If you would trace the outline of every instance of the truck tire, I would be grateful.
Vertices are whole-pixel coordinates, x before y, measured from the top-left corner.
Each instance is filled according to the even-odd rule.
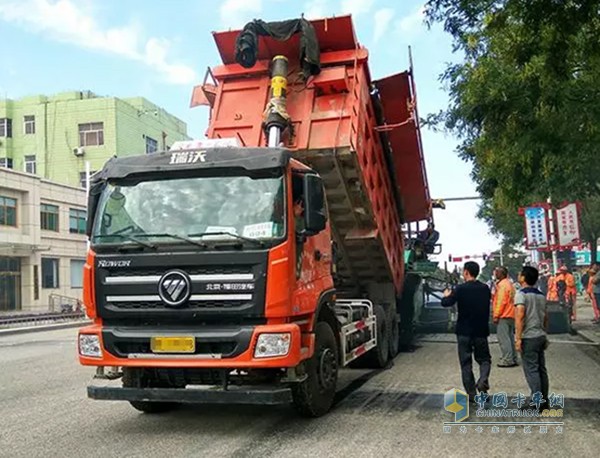
[[[123,368],[123,375],[122,382],[124,388],[141,388],[145,387],[149,388],[153,386],[152,382],[143,372],[143,370],[132,368]],[[149,414],[165,413],[173,409],[178,405],[176,403],[168,402],[136,401],[129,401],[130,405],[137,410]]]
[[[396,357],[399,352],[400,336],[399,321],[397,313],[395,307],[389,307],[387,311],[388,312],[389,334],[389,359],[392,360]]]
[[[390,353],[389,348],[389,338],[390,332],[388,316],[382,306],[377,303],[374,307],[374,312],[376,319],[377,346],[364,355],[364,365],[369,368],[382,368],[386,367]]]
[[[318,322],[315,328],[315,351],[313,355],[306,363],[306,372],[308,377],[302,382],[292,385],[292,391],[293,403],[297,411],[301,414],[308,417],[319,417],[328,412],[333,404],[336,391],[338,372],[338,347],[337,340],[332,329],[327,322]]]
[[[422,294],[421,284],[422,280],[419,275],[412,273],[408,273],[405,278],[402,296],[397,300],[397,310],[400,317],[399,330],[399,347],[402,349],[408,349],[414,344],[415,334],[415,310],[417,305],[418,295]]]

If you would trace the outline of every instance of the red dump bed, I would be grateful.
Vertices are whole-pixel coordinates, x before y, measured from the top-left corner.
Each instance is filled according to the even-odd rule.
[[[342,258],[339,289],[365,286],[374,282],[393,282],[398,293],[401,289],[404,274],[402,222],[426,219],[430,216],[430,203],[417,118],[413,83],[410,72],[406,72],[373,82],[368,67],[368,51],[357,43],[350,16],[313,21],[321,52],[322,73],[305,81],[299,77],[299,35],[285,42],[263,37],[259,39],[258,62],[249,70],[234,62],[235,41],[239,31],[213,33],[223,64],[211,70],[216,84],[209,82],[195,87],[191,105],[211,105],[211,119],[207,134],[209,138],[237,137],[244,146],[266,146],[266,140],[262,127],[262,115],[268,99],[270,79],[268,70],[271,58],[284,54],[290,62],[287,107],[294,130],[283,137],[284,144],[296,153],[296,158],[308,164],[324,178],[334,237],[338,244]],[[371,95],[374,84],[380,95]]]

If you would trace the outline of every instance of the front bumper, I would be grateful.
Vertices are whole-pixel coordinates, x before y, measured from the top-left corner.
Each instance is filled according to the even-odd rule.
[[[114,386],[90,385],[87,390],[89,398],[97,400],[146,401],[188,403],[211,404],[234,404],[257,405],[270,405],[289,404],[292,400],[290,387],[274,387],[270,386],[260,387],[231,387],[227,389],[217,388],[125,388]]]
[[[96,324],[79,329],[79,334],[94,334],[100,338],[102,353],[102,357],[90,357],[79,355],[81,365],[97,366],[147,367],[166,368],[226,368],[230,369],[261,368],[287,368],[294,367],[312,355],[314,339],[305,339],[305,345],[302,345],[302,336],[299,326],[295,324],[261,325],[253,326],[209,327],[172,328],[164,327],[157,328],[147,327],[105,327]],[[155,354],[147,350],[152,336],[180,336],[183,335],[195,337],[200,354]],[[287,355],[264,358],[254,358],[254,352],[258,336],[263,333],[289,333],[291,337],[290,347]],[[201,349],[212,349],[209,353]],[[211,351],[220,348],[224,351]]]

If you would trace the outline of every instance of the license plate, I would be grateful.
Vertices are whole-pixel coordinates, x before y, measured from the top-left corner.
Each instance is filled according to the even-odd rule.
[[[155,353],[195,353],[195,337],[186,337],[178,336],[176,337],[151,337],[151,350]]]

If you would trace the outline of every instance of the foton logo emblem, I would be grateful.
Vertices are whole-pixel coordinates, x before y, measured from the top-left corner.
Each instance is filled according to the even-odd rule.
[[[131,260],[98,260],[98,267],[102,268],[115,267],[129,267],[131,264]]]
[[[184,272],[175,270],[166,273],[159,281],[158,290],[161,299],[167,306],[176,307],[183,305],[189,298],[191,294],[191,282],[189,276]]]
[[[184,151],[182,152],[175,152],[171,153],[171,158],[169,164],[191,164],[199,162],[206,162],[206,151]]]

